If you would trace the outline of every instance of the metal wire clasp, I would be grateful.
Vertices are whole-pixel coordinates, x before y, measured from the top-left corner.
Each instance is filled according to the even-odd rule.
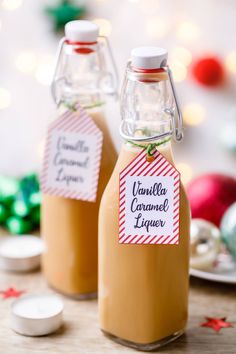
[[[173,95],[175,105],[175,109],[165,109],[165,112],[171,116],[172,124],[172,128],[175,141],[180,142],[183,138],[183,119],[177,95],[174,84],[172,73],[169,67],[166,67],[166,69],[169,79]]]
[[[66,42],[66,37],[63,37],[59,42],[55,58],[55,62],[54,67],[53,76],[51,84],[51,90],[52,98],[58,107],[61,102],[61,98],[58,98],[56,92],[56,85],[58,82],[58,80],[65,80],[65,77],[60,77],[62,78],[58,79],[57,76],[59,69],[59,65],[60,59],[62,52],[63,47],[65,42]]]
[[[110,43],[107,37],[105,36],[100,35],[98,38],[102,38],[105,41],[108,52],[109,58],[110,56],[110,61],[111,63],[114,75],[115,82],[113,84],[114,94],[117,99],[119,95],[118,93],[119,77],[118,71],[115,60],[113,54],[110,44]]]

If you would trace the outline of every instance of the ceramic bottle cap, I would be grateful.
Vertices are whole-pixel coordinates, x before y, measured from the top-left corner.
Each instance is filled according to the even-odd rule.
[[[141,69],[157,69],[162,67],[166,65],[168,55],[167,50],[159,47],[140,47],[133,49],[131,52],[131,62],[133,67]]]
[[[65,33],[66,39],[72,42],[85,42],[89,43],[96,42],[99,34],[99,30],[98,26],[94,23],[89,21],[83,20],[74,20],[76,21],[71,21],[66,24],[65,27]]]

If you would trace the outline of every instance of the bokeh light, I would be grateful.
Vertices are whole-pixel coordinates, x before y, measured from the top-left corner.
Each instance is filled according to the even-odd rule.
[[[158,0],[139,0],[137,4],[137,7],[143,16],[152,16],[157,13],[157,12],[160,7],[160,1]],[[159,14],[158,19],[161,20],[162,20],[162,18]]]
[[[29,73],[31,72],[35,69],[36,65],[36,61],[37,59],[35,54],[31,51],[24,51],[20,53],[19,54],[16,58],[15,64],[18,70],[24,73]]]
[[[183,47],[175,47],[170,53],[170,58],[173,63],[176,62],[178,62],[186,66],[188,66],[192,61],[192,56],[191,52],[187,49]]]
[[[228,70],[234,73],[236,73],[236,50],[231,52],[226,56],[225,61],[225,65]]]
[[[99,27],[99,30],[100,28],[99,34],[103,36],[108,36],[106,37],[110,36],[111,32],[112,32],[112,28],[111,24],[108,20],[101,18],[97,18],[92,21]]]
[[[184,123],[191,126],[196,126],[201,124],[205,119],[206,115],[206,111],[204,107],[201,104],[197,103],[190,103],[183,107],[183,115]]]
[[[7,10],[14,10],[20,7],[21,6],[23,1],[21,0],[3,0],[1,5],[2,5],[3,8]]]
[[[0,88],[0,109],[4,109],[8,107],[11,103],[11,97],[10,93],[7,89],[3,88]]]
[[[193,172],[191,166],[186,163],[182,163],[182,162],[176,165],[177,170],[180,172],[181,176],[181,180],[183,184],[185,184],[189,183],[192,178],[193,174]]]
[[[168,33],[169,29],[168,21],[165,20],[159,17],[150,17],[149,19],[148,17],[146,28],[147,34],[152,38],[159,38],[163,37]]]
[[[54,57],[49,55],[47,55],[42,58],[37,66],[35,73],[35,78],[36,76],[37,81],[43,85],[45,85],[49,86],[51,83],[53,75],[55,61],[54,63]]]
[[[170,66],[171,71],[172,69],[173,78],[175,82],[181,82],[185,80],[187,76],[187,70],[186,68],[182,63],[178,62],[170,62],[169,64]]]
[[[183,41],[190,42],[197,39],[199,37],[200,31],[199,29],[194,23],[185,21],[187,22],[182,22],[177,29],[176,35],[178,39],[182,40]]]

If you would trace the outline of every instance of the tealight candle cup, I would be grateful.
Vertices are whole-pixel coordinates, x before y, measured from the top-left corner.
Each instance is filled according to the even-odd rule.
[[[62,300],[58,296],[49,294],[47,295],[27,295],[20,298],[14,301],[11,306],[11,328],[19,334],[27,336],[42,336],[47,335],[54,332],[60,328],[63,322],[63,310],[64,306]]]
[[[17,272],[28,272],[39,268],[40,264],[40,258],[44,248],[42,239],[35,236],[25,235],[23,236],[7,236],[0,239],[0,269],[8,271]]]

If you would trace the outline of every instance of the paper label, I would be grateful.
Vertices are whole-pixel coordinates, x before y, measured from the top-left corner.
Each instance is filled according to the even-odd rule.
[[[156,150],[153,155],[154,159],[152,162],[148,162],[146,156],[146,150],[144,149],[120,174],[120,189],[119,212],[119,243],[130,244],[179,244],[179,204],[180,182],[180,173]]]
[[[98,181],[99,177],[103,135],[90,116],[78,104],[75,111],[67,111],[63,114],[54,122],[50,126],[48,131],[44,156],[43,170],[41,177],[41,186],[43,193],[53,195],[93,202],[96,200]]]

